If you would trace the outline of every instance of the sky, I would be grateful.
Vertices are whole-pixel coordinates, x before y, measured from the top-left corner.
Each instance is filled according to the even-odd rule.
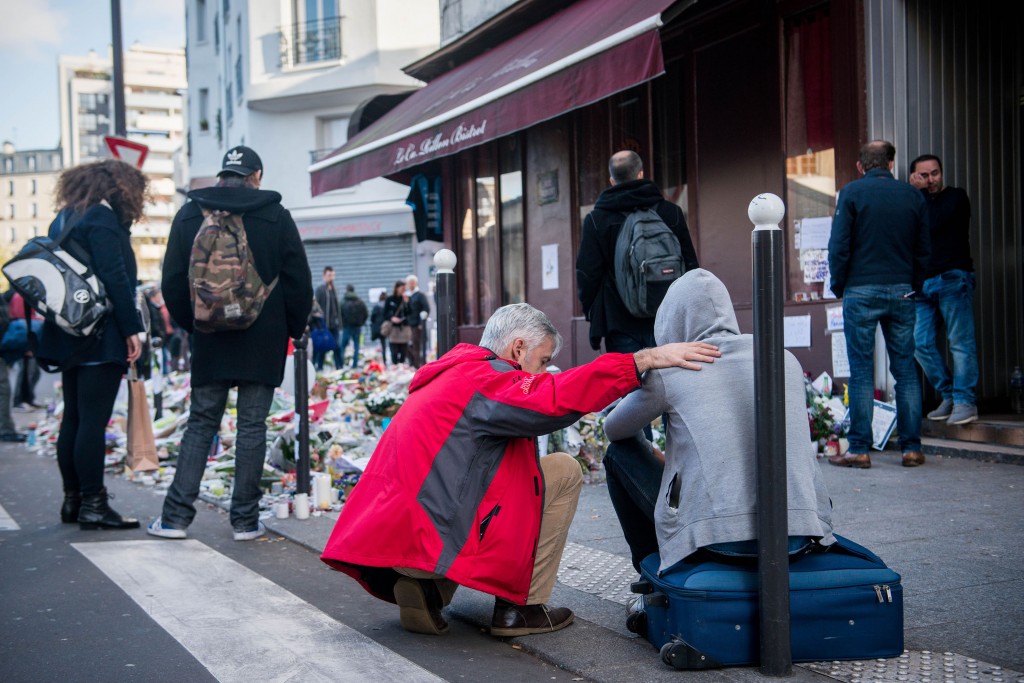
[[[57,69],[58,55],[86,56],[91,49],[102,55],[107,55],[111,41],[110,0],[0,0],[0,141],[11,141],[18,150],[56,148],[60,139]],[[185,44],[185,0],[120,0],[123,49],[127,50],[133,43],[162,48],[183,48]]]

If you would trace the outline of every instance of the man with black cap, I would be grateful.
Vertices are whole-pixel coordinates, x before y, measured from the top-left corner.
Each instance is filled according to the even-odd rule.
[[[184,538],[196,512],[194,506],[209,454],[220,427],[230,388],[237,387],[237,413],[234,444],[236,465],[230,515],[235,541],[253,540],[265,532],[259,517],[260,484],[266,448],[266,422],[275,388],[282,382],[289,337],[296,338],[303,334],[313,301],[312,280],[302,241],[290,213],[281,205],[281,194],[260,189],[264,165],[253,149],[237,145],[226,152],[216,186],[192,191],[174,219],[168,240],[161,286],[169,312],[178,325],[192,334],[191,401],[189,420],[180,446],[175,477],[164,501],[162,513],[146,528],[149,534],[164,538]],[[239,216],[257,276],[271,289],[257,318],[248,328],[213,332],[196,331],[189,270],[193,262],[193,245],[206,216],[211,214]],[[237,220],[223,220],[221,225],[237,224]]]

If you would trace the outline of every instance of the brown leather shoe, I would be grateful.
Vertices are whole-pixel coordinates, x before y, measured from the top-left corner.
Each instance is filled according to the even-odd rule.
[[[837,466],[867,469],[871,467],[871,463],[870,456],[866,453],[857,453],[849,452],[844,455],[834,455],[829,457],[828,461],[832,464]]]
[[[902,453],[902,465],[905,467],[914,467],[922,465],[925,463],[925,457],[921,451],[910,451]]]
[[[496,598],[490,631],[491,635],[501,637],[511,637],[552,632],[564,628],[573,622],[575,614],[567,607],[549,609],[545,604],[529,605],[519,605]]]
[[[407,577],[400,577],[394,587],[394,597],[400,608],[400,623],[405,630],[412,632],[439,636],[448,630],[448,624],[441,612],[442,600],[436,584],[431,580],[420,580]]]

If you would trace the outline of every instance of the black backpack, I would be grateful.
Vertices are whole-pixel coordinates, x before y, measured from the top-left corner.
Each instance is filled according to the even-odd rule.
[[[343,325],[347,327],[362,327],[366,322],[368,316],[368,312],[366,306],[360,298],[345,297],[341,309],[341,316]]]
[[[614,274],[617,290],[624,304],[633,316],[639,318],[653,318],[670,285],[684,273],[685,268],[680,244],[678,239],[653,207],[645,209],[637,209],[627,215],[617,238],[614,259]]]

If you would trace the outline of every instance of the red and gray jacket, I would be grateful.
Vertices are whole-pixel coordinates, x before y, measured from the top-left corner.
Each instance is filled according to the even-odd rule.
[[[347,502],[322,554],[322,561],[356,579],[374,596],[393,602],[394,566],[437,573],[459,584],[520,603],[527,601],[542,514],[544,489],[534,437],[569,426],[586,413],[599,410],[640,385],[632,355],[607,353],[591,363],[556,374],[527,375],[519,366],[479,346],[460,344],[440,359],[421,368],[412,381],[408,399],[388,426],[369,464]]]

